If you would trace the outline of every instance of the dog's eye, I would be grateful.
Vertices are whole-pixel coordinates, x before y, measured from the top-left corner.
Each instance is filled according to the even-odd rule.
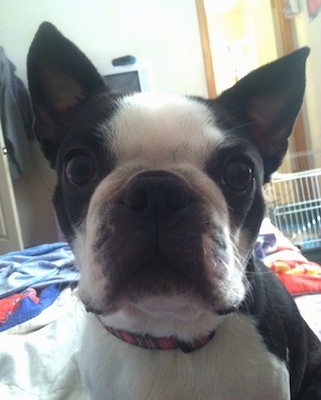
[[[254,170],[252,166],[248,160],[238,159],[234,159],[229,162],[226,166],[223,173],[223,181],[226,186],[235,191],[242,192],[249,188],[252,184],[254,177]]]
[[[65,171],[67,179],[73,184],[79,186],[87,184],[93,176],[95,171],[95,167],[94,160],[89,155],[83,154],[77,154],[70,158],[67,163]]]

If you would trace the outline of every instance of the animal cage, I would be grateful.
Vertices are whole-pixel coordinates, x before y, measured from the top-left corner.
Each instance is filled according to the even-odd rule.
[[[267,213],[272,223],[280,229],[292,242],[303,250],[321,248],[321,168],[315,168],[292,172],[278,172],[272,175],[271,182],[265,186],[265,198],[267,206]],[[305,153],[297,155],[286,161],[286,168],[293,171],[297,168],[308,167],[308,164],[314,163],[313,158],[315,154],[309,154]],[[321,155],[319,154],[316,161],[321,162]]]

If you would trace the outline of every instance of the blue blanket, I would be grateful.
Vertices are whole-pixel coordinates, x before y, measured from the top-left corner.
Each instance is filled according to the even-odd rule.
[[[13,252],[0,256],[0,299],[7,297],[20,292],[29,287],[37,288],[46,286],[57,283],[61,284],[75,282],[79,281],[79,273],[75,267],[74,261],[74,257],[70,248],[67,243],[59,242],[51,244],[44,244],[21,251]]]

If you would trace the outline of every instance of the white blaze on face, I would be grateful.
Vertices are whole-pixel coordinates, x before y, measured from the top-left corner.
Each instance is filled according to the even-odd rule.
[[[203,104],[195,100],[183,97],[167,95],[155,95],[142,93],[131,96],[125,97],[111,122],[113,137],[112,148],[117,160],[117,166],[135,161],[148,164],[154,168],[161,168],[173,164],[178,164],[186,162],[201,169],[211,150],[215,149],[216,145],[222,142],[224,136],[215,126],[214,114]]]

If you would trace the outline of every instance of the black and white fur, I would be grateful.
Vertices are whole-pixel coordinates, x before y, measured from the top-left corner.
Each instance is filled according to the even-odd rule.
[[[89,60],[49,23],[43,23],[31,46],[28,58],[29,85],[35,116],[35,133],[50,164],[57,172],[58,179],[54,202],[59,222],[75,254],[81,273],[79,295],[88,310],[87,325],[79,355],[79,365],[82,377],[93,400],[254,400],[321,400],[321,344],[302,319],[291,297],[276,277],[251,256],[264,213],[262,187],[280,164],[287,149],[287,141],[300,108],[305,86],[304,68],[308,50],[302,49],[251,73],[216,99],[149,94],[116,94],[110,92]],[[215,330],[215,336],[202,348],[186,354],[179,350],[149,350],[129,344],[108,333],[105,326],[143,335],[174,337],[186,343]]]

